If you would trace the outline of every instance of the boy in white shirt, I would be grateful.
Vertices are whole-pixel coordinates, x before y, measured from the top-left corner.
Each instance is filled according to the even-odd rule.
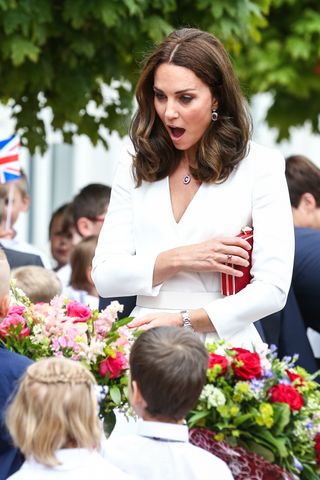
[[[202,342],[191,330],[175,327],[157,327],[143,332],[134,343],[130,356],[130,379],[129,396],[131,404],[137,415],[143,419],[139,424],[136,434],[111,438],[104,443],[103,455],[111,462],[137,479],[146,480],[204,480],[208,479],[232,480],[233,476],[225,463],[214,455],[188,442],[188,428],[183,423],[184,417],[194,406],[200,394],[206,379],[206,372],[208,364],[208,354]]]
[[[2,222],[2,227],[0,233],[0,239],[3,246],[8,249],[26,253],[34,254],[39,256],[44,267],[50,269],[51,269],[51,263],[47,255],[39,249],[31,244],[22,240],[19,234],[15,229],[17,223],[21,213],[24,213],[28,211],[30,206],[30,196],[28,192],[29,188],[27,178],[25,172],[21,171],[20,179],[0,185],[0,196],[3,200],[4,204],[4,208]],[[10,201],[10,197],[12,197],[10,211],[11,209],[9,230],[5,230],[4,227],[7,222],[8,208]]]

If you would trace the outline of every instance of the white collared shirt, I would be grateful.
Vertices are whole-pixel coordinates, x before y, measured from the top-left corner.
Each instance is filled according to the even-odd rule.
[[[140,421],[137,426],[137,434],[110,438],[103,444],[102,451],[103,456],[112,463],[131,475],[136,479],[147,480],[211,480],[215,478],[221,480],[232,480],[233,477],[226,463],[207,451],[188,443],[188,428],[184,425],[171,424],[159,422],[148,422]]]
[[[62,449],[57,451],[57,457],[61,464],[54,467],[47,467],[39,463],[32,459],[25,461],[21,468],[14,474],[7,479],[9,480],[41,480],[48,479],[71,480],[92,480],[105,478],[115,480],[130,480],[131,477],[127,475],[106,460],[102,458],[98,452],[85,449],[76,448],[74,449]]]

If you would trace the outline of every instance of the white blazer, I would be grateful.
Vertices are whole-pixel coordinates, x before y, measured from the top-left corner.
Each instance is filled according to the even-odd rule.
[[[267,148],[252,142],[247,157],[243,159],[225,182],[221,184],[202,184],[192,200],[180,221],[176,223],[172,209],[168,178],[152,183],[143,182],[139,189],[135,187],[130,160],[120,161],[113,185],[108,213],[101,231],[93,263],[93,279],[100,295],[105,297],[138,295],[137,306],[132,313],[136,317],[155,309],[175,311],[185,309],[204,308],[217,331],[217,336],[225,339],[237,346],[251,346],[262,341],[252,323],[281,309],[285,304],[291,280],[294,254],[294,237],[292,213],[284,171],[284,159],[277,150]],[[156,287],[152,286],[154,264],[159,253],[179,246],[201,242],[217,236],[236,236],[246,225],[254,227],[254,245],[252,255],[252,282],[235,296],[223,297],[221,293],[221,275],[217,273],[207,273],[181,272]]]

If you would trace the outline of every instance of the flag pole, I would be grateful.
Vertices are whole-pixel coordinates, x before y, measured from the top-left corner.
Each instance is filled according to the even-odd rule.
[[[8,202],[6,220],[5,230],[10,230],[11,228],[12,208],[13,204],[14,192],[14,184],[13,182],[9,182]]]

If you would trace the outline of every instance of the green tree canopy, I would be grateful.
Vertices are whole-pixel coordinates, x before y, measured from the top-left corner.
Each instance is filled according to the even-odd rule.
[[[260,31],[261,37],[258,43],[249,45],[244,44],[240,55],[237,59],[238,73],[242,81],[246,86],[249,93],[269,92],[273,94],[274,101],[268,112],[266,120],[270,126],[278,128],[278,139],[288,138],[290,126],[300,126],[309,121],[314,132],[320,133],[319,117],[320,111],[320,0],[273,0],[267,19],[268,26]]]
[[[214,33],[222,40],[234,59],[242,82],[250,93],[271,90],[275,97],[275,106],[268,112],[271,124],[279,123],[282,134],[286,132],[286,125],[301,123],[306,119],[313,119],[313,125],[316,130],[316,102],[307,96],[319,92],[319,41],[320,23],[316,16],[318,0],[186,0],[0,0],[0,100],[10,105],[24,144],[33,152],[37,146],[43,152],[46,148],[46,131],[40,113],[43,108],[50,107],[52,114],[52,128],[63,133],[64,141],[71,142],[74,134],[87,134],[94,144],[105,139],[101,127],[105,127],[111,132],[115,130],[122,135],[127,133],[129,116],[132,110],[132,89],[138,76],[139,64],[145,52],[172,30],[182,26],[195,26]],[[104,85],[112,86],[112,94],[105,96]],[[304,101],[308,104],[299,117],[298,112]],[[316,46],[307,42],[319,38]],[[291,107],[297,97],[296,108]],[[295,18],[294,27],[290,22]]]

